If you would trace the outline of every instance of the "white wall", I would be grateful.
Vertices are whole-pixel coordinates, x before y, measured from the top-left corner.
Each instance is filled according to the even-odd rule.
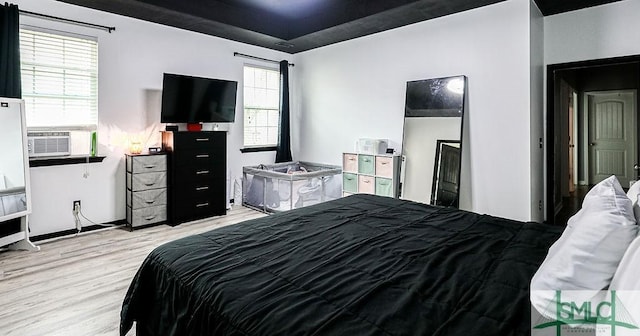
[[[512,0],[428,21],[309,51],[296,55],[296,74],[301,85],[297,111],[293,118],[294,128],[298,129],[300,141],[293,154],[301,159],[340,164],[341,152],[352,150],[356,139],[363,137],[390,139],[399,151],[402,140],[403,112],[406,81],[457,75],[468,75],[468,102],[465,119],[463,168],[461,186],[461,208],[521,220],[531,219],[530,131],[530,88],[529,21],[530,5],[528,0]]]
[[[241,87],[242,65],[250,60],[232,56],[234,51],[277,60],[292,59],[290,55],[262,48],[147,22],[50,0],[14,0],[20,9],[103,25],[117,27],[113,33],[25,16],[21,16],[21,23],[25,24],[98,37],[99,45],[99,155],[108,155],[103,163],[32,168],[31,173],[33,201],[33,214],[31,218],[31,236],[75,228],[71,212],[72,200],[81,200],[83,213],[94,222],[104,223],[125,218],[125,184],[123,136],[143,132],[149,125],[149,121],[160,110],[153,102],[162,86],[162,73],[169,72],[239,81]],[[262,163],[273,163],[275,154],[271,152],[248,154],[240,154],[239,149],[242,145],[242,109],[237,109],[236,122],[230,126],[228,134],[228,168],[230,176],[241,177],[241,166]],[[243,101],[240,89],[239,102]]]
[[[544,64],[549,64],[635,54],[640,54],[640,22],[640,0],[630,0],[542,18],[529,0],[512,0],[316,49],[293,56],[266,49],[49,0],[13,0],[21,9],[117,27],[113,34],[92,29],[23,16],[22,23],[99,37],[100,64],[99,128],[100,154],[109,156],[101,164],[32,168],[33,209],[32,234],[36,235],[74,228],[70,204],[75,199],[82,200],[84,214],[98,223],[124,219],[124,178],[122,134],[142,132],[157,113],[157,93],[161,88],[162,72],[172,72],[242,81],[242,63],[251,61],[231,56],[235,51],[273,59],[290,59],[297,65],[291,69],[292,145],[294,159],[340,164],[340,153],[353,150],[356,140],[361,137],[390,139],[393,147],[401,151],[405,81],[465,74],[469,79],[465,124],[461,206],[466,209],[521,220],[538,220],[537,198],[541,196],[537,140],[541,134],[540,106],[541,74],[540,53],[544,52]],[[228,136],[229,175],[239,177],[242,166],[273,161],[274,153],[241,154],[238,149],[242,146],[242,111],[238,110]]]
[[[556,15],[545,17],[544,22],[545,64],[551,64],[640,54],[640,0],[627,0]]]
[[[544,77],[544,17],[533,0],[530,3],[530,81],[531,135],[530,143],[531,157],[531,220],[541,222],[544,220],[544,175],[546,168],[544,165],[544,148],[540,148],[540,139],[544,139],[544,87],[545,89]]]
[[[546,65],[555,64],[640,54],[640,0],[626,0],[608,4],[550,16],[544,18],[544,81],[546,84]],[[544,92],[546,112],[546,89]],[[554,206],[551,204],[545,204],[545,207]]]

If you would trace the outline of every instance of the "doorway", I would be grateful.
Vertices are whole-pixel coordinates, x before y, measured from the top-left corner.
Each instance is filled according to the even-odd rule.
[[[638,160],[638,124],[637,120],[638,92],[640,85],[640,55],[626,57],[551,65],[547,65],[546,172],[546,200],[545,223],[565,225],[568,219],[580,209],[584,196],[592,186],[612,174],[617,176],[624,188],[628,188],[630,181],[637,180],[637,172],[634,167]]]

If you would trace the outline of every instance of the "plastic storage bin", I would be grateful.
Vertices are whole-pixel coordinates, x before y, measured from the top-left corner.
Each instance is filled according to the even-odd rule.
[[[287,162],[278,164],[251,166],[243,167],[243,189],[242,204],[266,212],[273,212],[284,211],[319,203],[341,197],[342,183],[341,167],[307,162]]]

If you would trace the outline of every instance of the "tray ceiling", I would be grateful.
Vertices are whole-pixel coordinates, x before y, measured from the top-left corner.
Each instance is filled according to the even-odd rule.
[[[371,34],[406,25],[500,2],[505,0],[57,0],[63,2],[211,35],[290,53],[295,53]],[[544,15],[551,15],[617,1],[613,0],[535,0]]]

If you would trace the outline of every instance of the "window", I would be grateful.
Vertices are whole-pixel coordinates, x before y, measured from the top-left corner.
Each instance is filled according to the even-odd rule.
[[[261,147],[276,146],[278,139],[279,117],[280,74],[277,70],[245,65],[244,70],[244,147]]]
[[[29,28],[21,28],[20,37],[22,97],[25,101],[26,119],[27,126],[32,129],[38,128],[95,129],[98,121],[97,95],[98,78],[97,39],[89,37],[50,32]]]

